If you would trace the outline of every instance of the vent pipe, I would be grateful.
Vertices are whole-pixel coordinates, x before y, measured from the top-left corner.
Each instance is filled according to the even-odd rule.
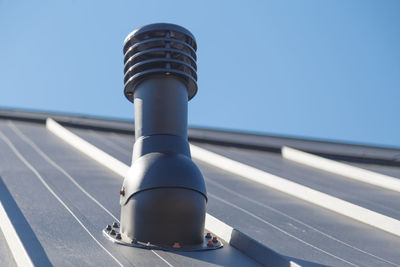
[[[171,246],[175,243],[174,247],[196,245],[204,243],[204,229],[207,195],[203,177],[197,166],[192,162],[187,136],[187,103],[197,92],[196,42],[194,36],[186,29],[175,24],[157,23],[138,28],[126,37],[124,44],[124,67],[125,96],[134,103],[135,119],[135,140],[131,168],[123,183],[120,194],[121,216],[120,231],[122,240],[133,242],[141,242],[164,246]]]

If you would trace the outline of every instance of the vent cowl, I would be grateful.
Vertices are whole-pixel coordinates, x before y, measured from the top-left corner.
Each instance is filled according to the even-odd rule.
[[[196,53],[197,47],[195,38],[189,31],[182,27],[174,24],[162,23],[157,23],[141,27],[134,31],[126,37],[123,48],[124,56],[124,82],[125,86],[124,91],[125,96],[133,103],[133,95],[136,88],[143,80],[156,76],[175,76],[185,83],[188,91],[188,96],[189,100],[194,97],[197,91],[197,76]]]

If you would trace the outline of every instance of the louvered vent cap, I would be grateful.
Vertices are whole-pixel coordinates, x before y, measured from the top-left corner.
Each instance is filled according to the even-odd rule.
[[[187,85],[189,101],[197,93],[197,75],[196,54],[197,46],[194,36],[186,29],[178,25],[165,23],[157,23],[141,27],[135,30],[126,37],[123,50],[124,54],[124,81],[125,87],[124,92],[126,97],[133,102],[133,94],[136,86],[145,79],[156,76],[173,76],[182,80]]]

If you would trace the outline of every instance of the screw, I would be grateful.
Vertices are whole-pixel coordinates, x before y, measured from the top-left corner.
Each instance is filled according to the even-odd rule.
[[[119,233],[117,234],[116,235],[116,239],[119,239],[120,241],[121,237],[121,234]]]
[[[119,226],[117,222],[114,222],[112,226],[112,227],[117,228],[119,228]]]
[[[210,240],[209,242],[208,240],[207,246],[210,247],[214,246],[214,243]]]
[[[119,193],[120,193],[121,196],[124,196],[125,194],[125,192],[123,188],[122,188]]]
[[[115,235],[116,233],[114,229],[113,228],[110,232],[110,235]]]
[[[207,238],[211,238],[212,237],[210,232],[208,232],[205,237]]]
[[[111,229],[111,225],[107,225],[105,230],[108,231],[112,230]]]
[[[218,241],[217,237],[214,236],[212,240],[213,243],[217,243]]]
[[[175,248],[181,248],[180,244],[177,242],[175,242],[172,247]]]

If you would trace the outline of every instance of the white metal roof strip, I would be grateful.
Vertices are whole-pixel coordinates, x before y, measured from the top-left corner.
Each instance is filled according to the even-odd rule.
[[[234,229],[230,226],[216,218],[211,215],[207,213],[206,215],[205,228],[212,232],[216,234],[223,240],[228,243],[230,243],[231,239],[232,233]]]
[[[129,166],[111,156],[89,143],[65,128],[49,117],[46,121],[46,128],[50,131],[69,144],[73,146],[83,153],[91,157],[104,166],[108,167],[123,178],[125,177],[127,170]],[[250,255],[254,254],[249,250],[249,247],[241,244],[247,244],[250,242],[256,242],[250,237],[244,234],[209,214],[207,212],[206,215],[205,228],[218,236],[223,240],[244,253]],[[285,266],[287,265],[291,267],[299,267],[301,266],[292,261],[288,261],[277,253],[266,247],[260,244],[259,248],[260,255],[267,254],[274,257],[268,261],[277,262],[285,261]],[[231,244],[233,233],[236,233],[236,238],[235,242]],[[83,147],[77,148],[77,144],[87,144]],[[261,263],[265,264],[270,263],[263,260]],[[259,258],[252,258],[260,262]],[[99,152],[101,156],[94,155]],[[243,242],[237,241],[241,238]],[[75,144],[72,142],[78,142]],[[118,164],[114,163],[118,162]]]
[[[48,118],[46,121],[46,128],[59,137],[72,146],[106,167],[113,171],[117,174],[124,177],[128,171],[129,167],[113,157],[94,146],[63,127],[52,119]]]
[[[217,154],[193,145],[191,145],[191,151],[192,157],[219,168],[243,177],[250,180],[272,188],[319,206],[364,223],[385,231],[395,235],[400,236],[400,221],[340,199],[288,180],[242,163],[238,162]]]
[[[17,266],[22,266],[27,267],[34,266],[18,235],[1,202],[0,203],[0,228],[5,238],[10,249]]]
[[[360,168],[356,167],[343,163],[328,159],[308,153],[299,150],[284,146],[282,149],[282,157],[289,160],[305,165],[325,171],[350,178],[359,181],[391,190],[395,191],[400,192],[400,179],[389,176]]]

